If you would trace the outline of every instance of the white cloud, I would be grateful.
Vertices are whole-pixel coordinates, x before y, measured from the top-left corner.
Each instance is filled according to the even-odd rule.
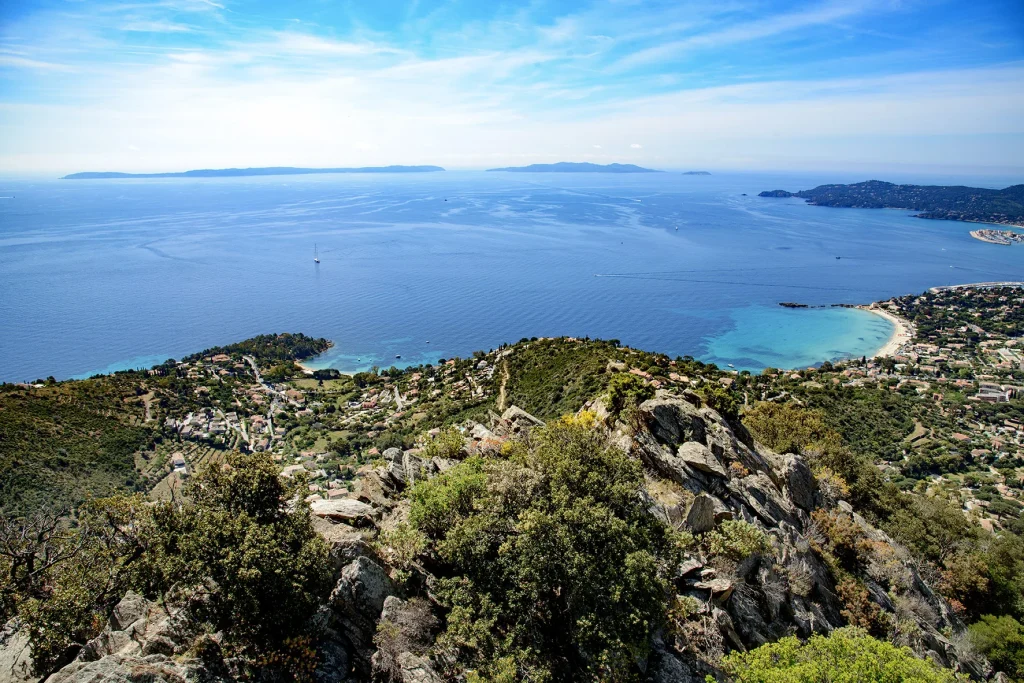
[[[593,148],[598,149],[602,149],[602,146],[598,144],[594,144],[593,147]]]
[[[634,143],[630,145],[631,150],[632,149],[641,149],[642,147],[642,145],[637,143]]]

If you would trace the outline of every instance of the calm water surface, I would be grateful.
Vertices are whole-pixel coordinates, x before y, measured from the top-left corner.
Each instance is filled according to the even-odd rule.
[[[945,284],[1024,277],[1024,247],[993,246],[969,238],[969,224],[913,219],[907,211],[813,208],[796,199],[758,199],[760,190],[863,180],[860,176],[721,174],[702,178],[671,173],[643,175],[443,173],[417,175],[350,175],[214,179],[0,181],[0,380],[19,381],[49,375],[63,378],[154,363],[268,331],[299,331],[332,339],[337,346],[317,362],[347,370],[435,361],[531,336],[568,335],[615,338],[633,346],[751,369],[806,366],[827,359],[870,354],[887,340],[892,327],[878,316],[847,309],[786,310],[777,302],[863,303]],[[1011,178],[975,183],[1000,187],[1016,181]],[[316,243],[322,263],[312,263]]]

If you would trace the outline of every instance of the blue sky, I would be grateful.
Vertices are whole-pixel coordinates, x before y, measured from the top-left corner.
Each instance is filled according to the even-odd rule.
[[[13,172],[100,170],[181,170],[200,167],[280,165],[326,166],[434,162],[454,169],[553,161],[633,162],[664,168],[834,169],[937,168],[1024,170],[1024,1],[862,0],[799,2],[744,0],[649,2],[618,0],[603,2],[368,1],[86,0],[12,0],[0,4],[0,171]]]

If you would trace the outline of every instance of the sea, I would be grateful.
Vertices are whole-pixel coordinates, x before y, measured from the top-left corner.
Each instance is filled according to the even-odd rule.
[[[986,244],[968,236],[973,224],[917,219],[909,211],[817,208],[797,199],[759,198],[760,190],[810,188],[823,183],[864,181],[871,176],[845,173],[569,174],[448,171],[439,173],[97,180],[0,179],[0,382],[73,378],[154,364],[263,333],[289,331],[330,338],[335,346],[311,364],[347,372],[435,362],[531,337],[568,336],[614,339],[634,347],[754,371],[767,367],[800,368],[839,358],[871,356],[892,335],[892,325],[877,315],[832,304],[862,304],[949,284],[1024,279],[1024,247]],[[1003,187],[1023,178],[889,176],[885,180]],[[779,302],[806,303],[810,308],[786,309]]]

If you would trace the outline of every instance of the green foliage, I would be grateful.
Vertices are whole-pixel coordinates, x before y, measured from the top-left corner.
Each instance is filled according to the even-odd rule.
[[[726,417],[734,420],[738,415],[740,404],[737,396],[719,384],[707,383],[698,388],[696,393],[700,396],[703,402],[709,407]]]
[[[211,581],[218,587],[196,609],[196,618],[226,632],[231,640],[256,652],[282,646],[286,640],[299,635],[319,602],[330,590],[331,571],[326,544],[314,531],[307,506],[298,505],[294,511],[288,511],[290,495],[278,475],[277,466],[265,455],[235,455],[228,457],[227,466],[213,465],[191,480],[186,492],[192,501],[187,505],[162,504],[155,510],[157,553],[164,587],[191,587],[197,589]]]
[[[825,423],[825,417],[822,411],[805,409],[790,403],[766,402],[757,403],[743,415],[742,422],[748,428],[758,441],[779,453],[803,453],[807,450],[821,449],[823,443],[838,438],[838,434]]]
[[[449,613],[441,644],[454,649],[479,677],[506,681],[516,672],[533,680],[577,680],[620,677],[632,670],[635,655],[643,653],[650,631],[663,621],[667,570],[677,553],[668,530],[647,513],[637,494],[643,482],[640,464],[605,443],[588,419],[562,419],[535,433],[531,447],[515,449],[509,461],[471,459],[412,490],[411,522],[428,535],[444,569],[437,593]]]
[[[456,428],[452,426],[441,430],[437,435],[428,439],[424,445],[423,450],[422,457],[429,459],[436,457],[447,459],[453,459],[459,454],[464,444],[464,438],[461,432]]]
[[[909,648],[899,648],[889,643],[875,639],[856,627],[846,627],[835,631],[828,636],[815,635],[804,645],[796,637],[786,637],[774,643],[766,644],[747,652],[735,652],[721,659],[722,669],[737,683],[818,683],[825,681],[832,683],[898,683],[904,681],[913,681],[923,683],[952,683],[958,679],[951,671],[942,669],[931,661],[916,658]]]
[[[983,615],[979,621],[970,626],[970,636],[973,644],[992,664],[995,670],[1004,672],[1012,678],[1019,680],[1024,679],[1024,626],[1013,617],[1005,616]]]
[[[213,347],[187,357],[185,361],[193,361],[209,356],[224,354],[237,358],[246,355],[254,357],[258,363],[275,363],[292,360],[301,360],[321,353],[332,345],[327,339],[309,337],[301,333],[281,333],[260,335],[237,343],[224,346]]]
[[[152,444],[157,435],[150,429],[132,424],[141,421],[142,407],[136,398],[137,380],[116,375],[75,382],[66,382],[40,388],[24,388],[12,385],[0,385],[0,510],[12,516],[49,507],[64,507],[78,504],[90,495],[101,497],[124,491],[143,490],[144,482],[135,469],[134,454]]]
[[[617,414],[627,407],[636,406],[654,395],[654,388],[638,376],[627,373],[620,373],[612,376],[608,383],[608,389],[605,404],[610,413]]]
[[[757,527],[743,520],[726,520],[707,534],[706,541],[711,555],[720,556],[736,561],[740,561],[756,553],[771,553],[771,546],[768,536]]]
[[[546,341],[534,341],[518,347],[505,361],[509,374],[506,386],[507,405],[516,405],[545,420],[577,410],[587,401],[602,391],[608,378],[606,369],[609,361],[617,359],[617,346],[610,342],[597,342],[573,343],[558,339]],[[499,371],[495,375],[495,381],[500,383],[503,374]]]
[[[145,584],[152,574],[147,551],[152,534],[152,520],[149,508],[140,497],[119,497],[92,501],[81,510],[75,527],[60,516],[40,513],[30,518],[4,520],[0,536],[0,563],[5,582],[0,588],[4,597],[5,619],[16,612],[28,631],[34,668],[41,675],[68,662],[85,642],[97,635],[105,623],[107,614],[129,588]]]

